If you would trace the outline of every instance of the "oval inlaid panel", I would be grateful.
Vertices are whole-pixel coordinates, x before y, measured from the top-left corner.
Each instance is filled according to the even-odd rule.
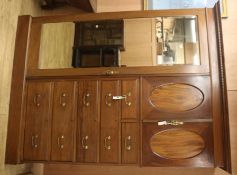
[[[170,129],[158,133],[152,136],[150,140],[150,146],[153,153],[161,157],[168,159],[183,159],[195,157],[203,151],[205,147],[205,142],[201,136],[193,132],[181,129]]]
[[[197,107],[203,102],[204,98],[203,93],[197,88],[193,86],[185,84],[167,84],[154,89],[151,93],[150,97],[149,97],[151,104],[157,108],[162,111],[169,112],[182,112],[186,111],[191,110]]]

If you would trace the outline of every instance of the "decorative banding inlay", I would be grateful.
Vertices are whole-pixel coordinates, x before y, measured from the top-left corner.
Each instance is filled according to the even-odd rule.
[[[201,105],[204,99],[204,96],[200,89],[191,85],[183,84],[167,84],[160,86],[152,90],[149,99],[151,104],[159,110],[161,111],[168,112],[182,112],[191,110],[196,108],[200,105]]]
[[[150,146],[153,153],[158,156],[163,158],[170,159],[185,159],[194,157],[201,153],[204,150],[205,146],[205,142],[201,136],[193,132],[187,130],[181,129],[169,129],[155,134],[151,137],[150,142]]]

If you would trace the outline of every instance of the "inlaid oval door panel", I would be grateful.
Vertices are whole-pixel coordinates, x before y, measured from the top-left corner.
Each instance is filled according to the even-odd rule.
[[[205,142],[202,137],[194,132],[182,129],[167,129],[169,130],[162,131],[155,134],[151,137],[150,141],[150,145],[151,149],[154,154],[163,158],[170,159],[186,159],[194,157],[198,155],[204,150],[205,146]]]
[[[204,98],[204,96],[202,92],[197,88],[191,85],[186,84],[182,84],[176,83],[178,84],[168,84],[160,86],[152,90],[149,99],[152,105],[158,109],[158,110],[166,112],[182,112],[191,110],[196,108],[203,102]]]

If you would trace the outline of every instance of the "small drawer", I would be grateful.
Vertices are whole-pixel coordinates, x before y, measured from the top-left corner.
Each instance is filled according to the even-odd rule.
[[[164,122],[157,123],[159,122],[144,122],[142,128],[142,166],[154,166],[165,167],[176,166],[199,167],[214,167],[213,158],[213,145],[212,126],[212,122],[183,122],[171,121]]]
[[[142,106],[141,104],[142,112],[142,118],[145,119],[159,120],[168,119],[178,119],[185,118],[183,119],[196,118],[211,118],[211,99],[210,84],[210,80],[209,76],[183,76],[181,77],[148,77],[142,79]]]

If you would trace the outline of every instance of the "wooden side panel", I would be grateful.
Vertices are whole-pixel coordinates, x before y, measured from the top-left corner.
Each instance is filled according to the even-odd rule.
[[[60,82],[55,82],[54,85],[53,108],[52,132],[51,153],[51,160],[56,161],[72,161],[74,156],[75,150],[74,152],[75,146],[75,126],[76,122],[74,113],[75,95],[75,90],[76,84],[72,81],[64,81]]]
[[[100,106],[99,99],[99,81],[95,80],[81,80],[83,81],[79,81],[79,88],[78,93],[79,91],[78,102],[78,131],[77,150],[78,148],[77,155],[77,160],[80,162],[94,162],[92,163],[98,162],[99,158],[99,142],[100,130],[99,122],[100,124],[99,110]]]
[[[23,130],[24,121],[23,116],[23,103],[25,88],[25,83],[26,65],[27,57],[28,43],[31,21],[31,16],[23,16],[19,18],[16,37],[14,58],[12,78],[11,92],[10,101],[9,115],[8,128],[7,138],[6,155],[5,159],[6,163],[15,164],[20,162],[20,156],[22,152]]]
[[[136,79],[132,80],[122,80],[121,83],[121,87],[122,95],[126,96],[126,99],[122,101],[122,119],[133,119],[137,120],[138,118],[138,114],[139,106],[138,108],[139,102],[139,81]]]
[[[121,144],[122,150],[122,163],[125,164],[134,164],[138,163],[138,158],[140,141],[139,136],[139,124],[137,123],[122,123],[122,146]]]
[[[202,123],[203,122],[197,123],[189,122],[179,126],[158,126],[156,122],[152,123],[143,123],[142,132],[142,165],[147,166],[160,166],[169,167],[173,166],[202,167],[214,167],[213,156],[213,149],[212,126],[212,122]]]
[[[211,89],[210,84],[210,80],[209,76],[188,76],[184,77],[147,77],[142,79],[142,101],[141,105],[142,111],[142,119],[163,119],[165,120],[170,119],[187,118],[185,119],[204,118],[212,118],[211,109],[211,98],[210,93]]]
[[[36,160],[40,161],[49,159],[50,149],[51,127],[51,82],[29,82],[28,84],[26,104],[26,121],[25,126],[24,149],[24,160]]]
[[[119,81],[114,80],[114,81],[110,80],[112,81],[102,81],[101,84],[101,128],[100,149],[100,162],[107,163],[118,163],[120,158],[120,146],[119,137],[120,139],[119,132],[120,128],[119,127],[120,116],[121,106],[121,102],[117,100],[113,100],[113,96],[115,96],[120,95],[119,88],[120,90],[120,85]]]

